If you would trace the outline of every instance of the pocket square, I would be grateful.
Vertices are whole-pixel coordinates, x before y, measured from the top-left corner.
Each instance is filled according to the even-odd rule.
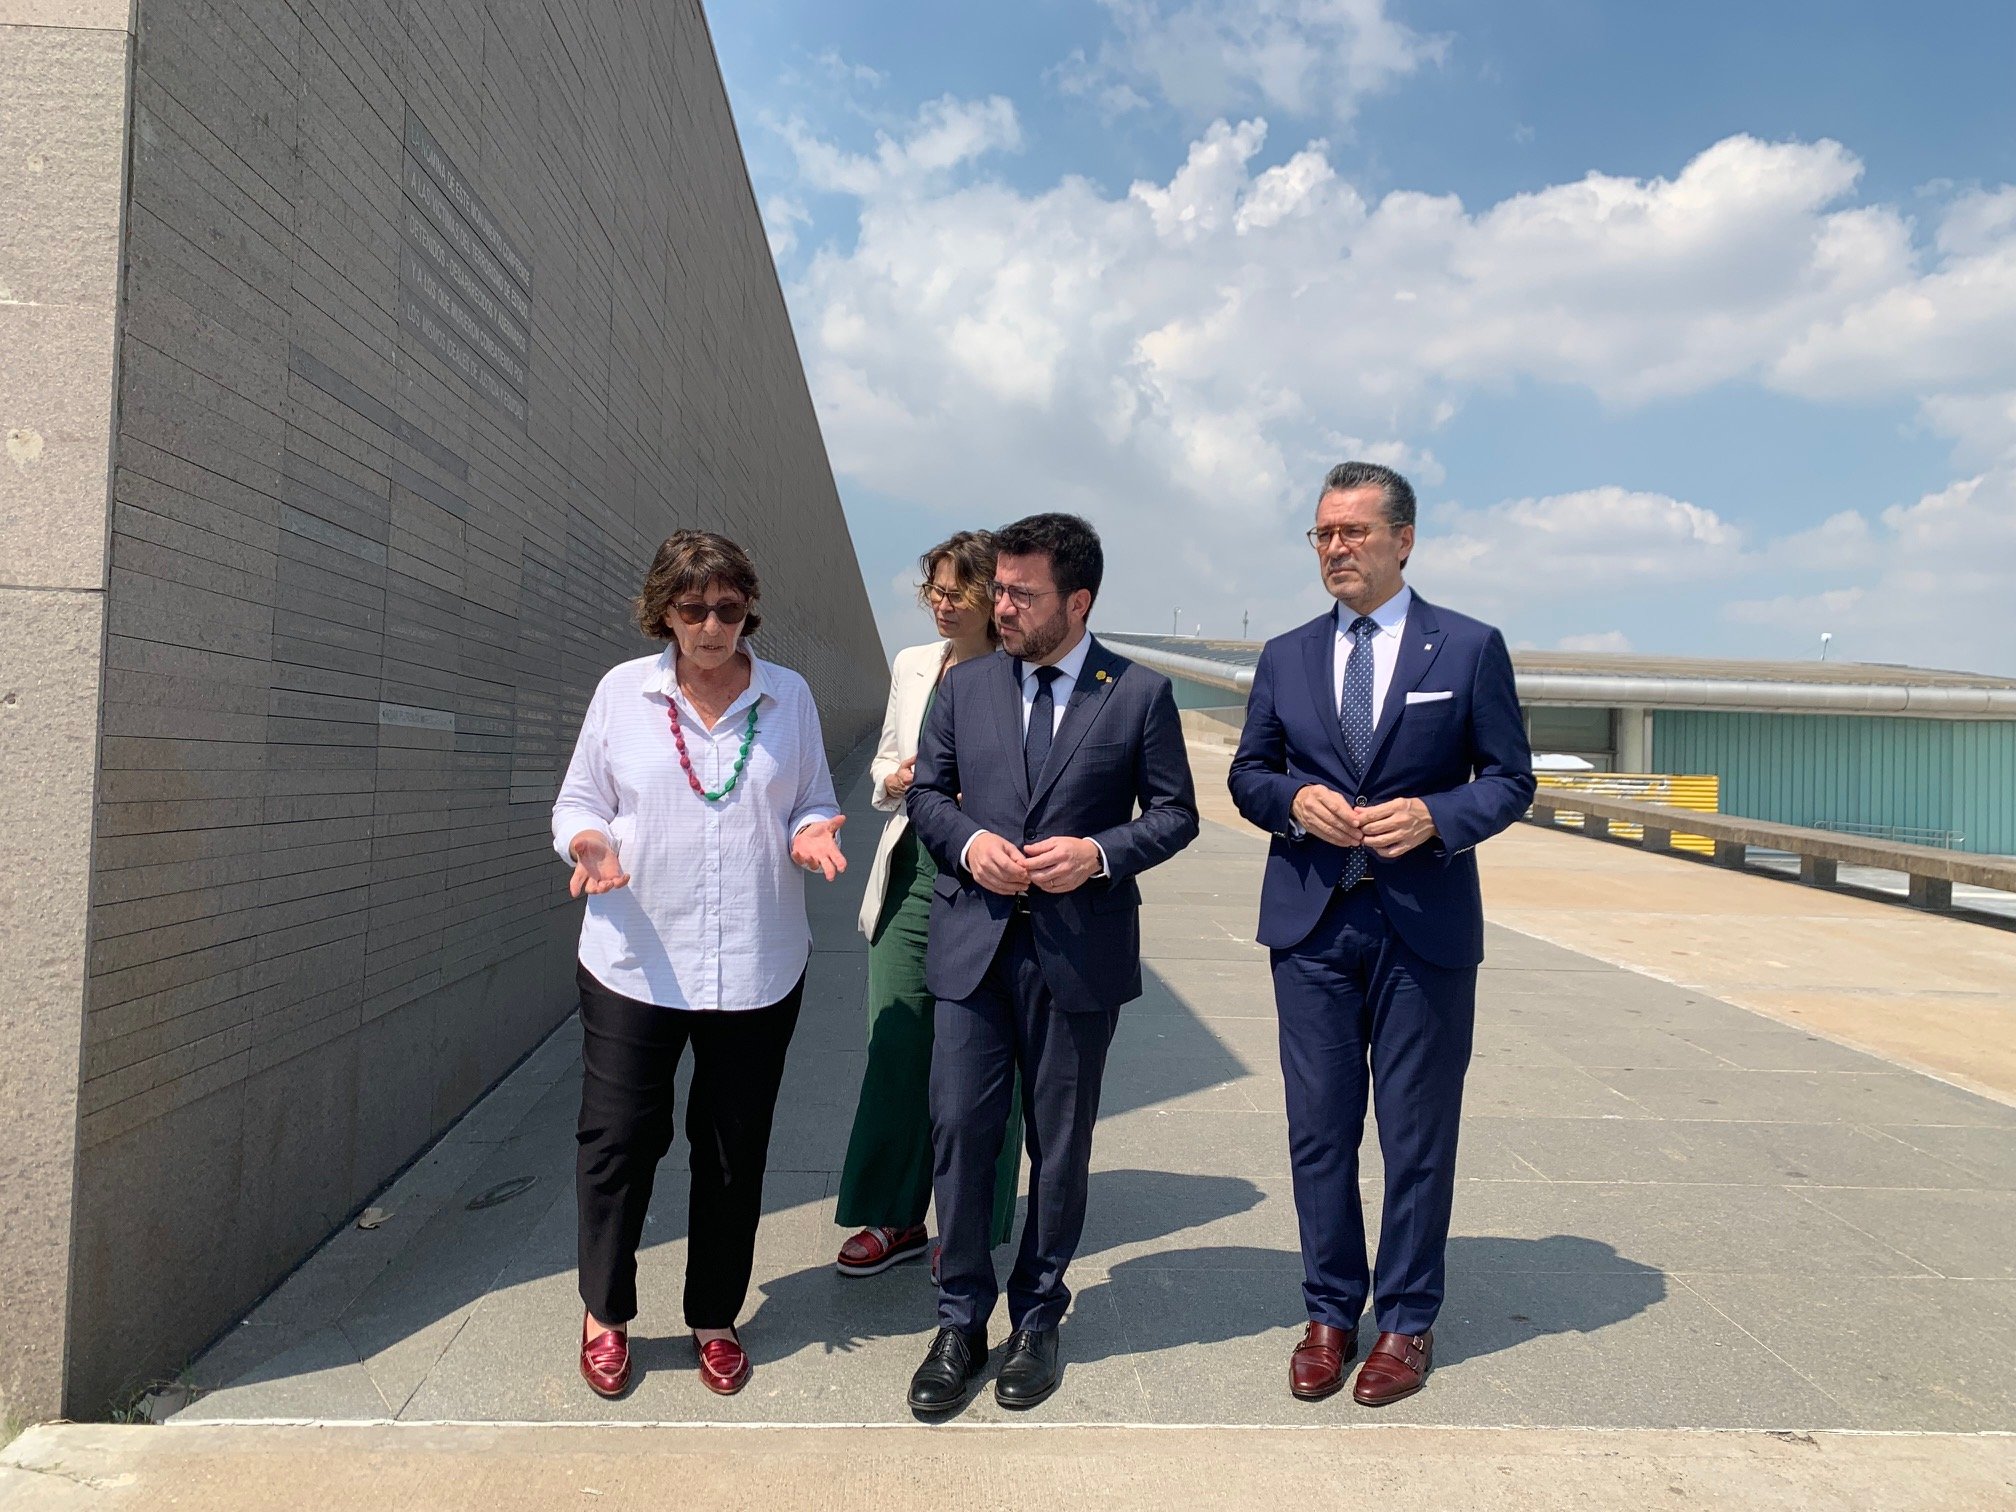
[[[1405,704],[1414,705],[1445,701],[1453,698],[1453,690],[1442,690],[1440,691],[1408,691],[1405,696]]]

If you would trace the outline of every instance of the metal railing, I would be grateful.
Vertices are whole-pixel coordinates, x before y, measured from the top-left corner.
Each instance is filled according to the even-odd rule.
[[[1583,834],[1610,839],[1615,825],[1629,824],[1641,827],[1643,849],[1671,852],[1676,829],[1711,840],[1715,863],[1735,867],[1746,865],[1750,847],[1798,856],[1801,881],[1817,885],[1836,886],[1840,865],[1863,866],[1904,873],[1910,903],[1926,909],[1950,909],[1955,883],[2016,893],[2016,858],[1973,854],[1942,848],[1731,816],[1704,814],[1645,803],[1544,788],[1535,793],[1531,812],[1536,823],[1552,828],[1559,812],[1581,813]]]
[[[1889,825],[1830,820],[1814,820],[1809,827],[1828,832],[1954,850],[1960,850],[1966,841],[1964,833],[1939,828]]]

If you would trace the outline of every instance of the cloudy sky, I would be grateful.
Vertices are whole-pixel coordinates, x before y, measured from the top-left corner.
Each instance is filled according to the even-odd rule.
[[[1902,6],[1865,0],[1705,0],[1665,7],[1581,0],[1023,0],[1010,4],[737,0],[709,17],[853,533],[890,649],[930,634],[912,596],[917,551],[951,530],[1052,507],[1083,512],[1106,537],[1109,571],[1094,627],[1272,635],[1326,606],[1303,531],[1325,466],[1351,455],[1397,464],[1415,480],[1424,512],[1411,578],[1426,595],[1496,621],[1516,645],[1805,658],[1832,632],[1836,657],[2016,673],[2016,13],[2005,0]]]

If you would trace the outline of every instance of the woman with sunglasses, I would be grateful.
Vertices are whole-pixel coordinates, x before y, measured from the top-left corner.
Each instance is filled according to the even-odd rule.
[[[684,1122],[692,1149],[684,1310],[705,1387],[724,1396],[741,1390],[752,1370],[734,1327],[748,1288],[774,1107],[802,996],[810,939],[804,892],[806,871],[831,880],[846,867],[837,840],[839,815],[814,701],[802,676],[758,658],[740,642],[758,629],[759,581],[748,556],[734,542],[710,532],[678,531],[661,545],[636,603],[636,624],[646,636],[671,642],[662,653],[618,664],[593,693],[552,815],[555,847],[574,867],[569,892],[587,899],[578,955],[583,1081],[577,1140],[582,1377],[600,1396],[620,1396],[632,1379],[626,1327],[637,1313],[636,1261],[657,1166],[674,1138],[674,1074],[689,1043],[695,1062]]]
[[[936,1002],[923,983],[935,863],[914,837],[902,808],[925,715],[946,669],[959,662],[992,653],[997,639],[987,587],[996,565],[993,537],[985,532],[961,532],[923,554],[919,600],[934,616],[941,639],[901,651],[894,660],[888,707],[871,773],[874,807],[889,812],[868,882],[858,925],[870,941],[868,996],[869,1054],[840,1183],[836,1221],[844,1228],[859,1228],[838,1251],[837,1268],[843,1276],[869,1276],[924,1253],[929,1243],[924,1221],[932,1189],[933,1151],[927,1098]],[[1018,1098],[1010,1116],[997,1171],[993,1243],[1004,1243],[1012,1231],[1022,1133]]]

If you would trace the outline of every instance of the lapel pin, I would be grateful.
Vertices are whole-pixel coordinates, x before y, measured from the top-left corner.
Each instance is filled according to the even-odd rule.
[[[1103,669],[1095,672],[1095,680],[1100,683],[1106,683],[1109,679],[1109,674]]]

